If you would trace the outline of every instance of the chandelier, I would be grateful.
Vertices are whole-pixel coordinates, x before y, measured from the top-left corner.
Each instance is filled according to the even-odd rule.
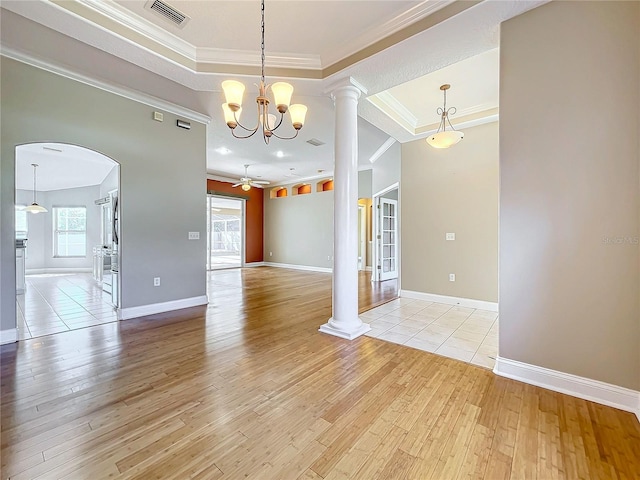
[[[39,205],[36,200],[36,169],[38,166],[38,164],[31,164],[34,170],[33,177],[33,203],[25,208],[24,210],[31,213],[35,214],[40,213],[48,213],[47,209]]]
[[[286,140],[295,138],[303,126],[307,110],[307,106],[300,104],[289,105],[293,91],[293,86],[284,82],[277,82],[271,85],[265,84],[265,41],[265,25],[264,18],[265,2],[261,0],[261,78],[259,86],[259,93],[256,99],[258,114],[258,120],[255,128],[249,128],[241,124],[239,119],[242,111],[242,102],[245,86],[241,82],[233,80],[227,80],[221,83],[227,101],[222,106],[226,123],[231,130],[234,137],[244,139],[252,136],[261,128],[266,145],[272,136]],[[289,113],[292,125],[295,130],[295,135],[288,137],[281,136],[275,133],[282,123],[287,110]],[[270,101],[266,94],[269,89],[271,90],[279,117],[274,114],[269,113],[269,105]],[[237,135],[235,129],[239,126],[249,134],[243,135]]]
[[[458,143],[458,142],[464,138],[464,133],[454,129],[449,119],[449,115],[452,115],[456,113],[456,108],[452,107],[448,109],[446,107],[446,91],[450,88],[450,84],[443,84],[440,88],[444,95],[444,104],[443,108],[438,108],[437,112],[441,117],[440,123],[437,132],[426,139],[428,144],[435,148],[447,148]],[[447,123],[451,129],[448,132],[446,129]]]

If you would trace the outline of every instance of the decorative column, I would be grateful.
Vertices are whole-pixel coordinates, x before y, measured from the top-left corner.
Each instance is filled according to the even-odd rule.
[[[334,172],[334,248],[332,298],[333,302],[333,315],[328,322],[320,327],[319,331],[351,340],[369,331],[371,326],[362,322],[358,315],[358,269],[357,262],[358,240],[358,158],[357,105],[361,91],[349,81],[345,81],[334,88],[331,93],[335,106],[335,149]]]

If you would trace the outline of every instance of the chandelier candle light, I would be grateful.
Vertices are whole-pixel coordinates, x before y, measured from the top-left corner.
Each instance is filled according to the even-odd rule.
[[[464,133],[454,129],[449,119],[449,115],[452,115],[456,113],[456,108],[452,107],[448,109],[446,107],[446,91],[450,88],[450,84],[443,84],[440,88],[444,95],[444,104],[443,108],[438,108],[437,112],[441,117],[440,123],[437,132],[426,139],[427,143],[433,147],[441,149],[449,147],[456,144],[464,138]],[[451,130],[447,131],[446,126],[447,122]]]
[[[290,105],[291,98],[293,91],[293,86],[284,82],[277,82],[271,85],[265,84],[265,45],[264,0],[261,0],[261,78],[258,97],[256,98],[258,113],[258,122],[254,128],[248,128],[241,124],[239,119],[242,111],[242,102],[245,86],[241,82],[233,80],[227,80],[221,83],[227,101],[222,106],[226,123],[232,131],[232,135],[237,138],[250,138],[262,127],[264,142],[268,144],[271,136],[282,139],[292,139],[296,137],[304,124],[307,109],[306,105],[298,104]],[[290,114],[292,126],[296,130],[295,135],[288,137],[280,136],[274,132],[281,126],[286,111]],[[269,113],[269,99],[266,92],[270,88],[273,95],[277,110],[280,115],[279,120],[275,114]],[[235,130],[238,125],[249,134],[243,136],[237,135]]]
[[[34,175],[33,198],[33,203],[25,208],[24,210],[31,213],[35,214],[40,213],[47,213],[48,211],[47,209],[37,204],[36,199],[36,169],[38,166],[38,164],[31,164],[34,169]]]

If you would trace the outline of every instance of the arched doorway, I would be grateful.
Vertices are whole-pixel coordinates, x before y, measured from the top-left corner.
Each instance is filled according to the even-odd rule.
[[[47,142],[20,145],[16,147],[15,183],[16,277],[16,323],[20,340],[116,321],[119,302],[119,224],[118,219],[119,163],[101,153],[76,145]],[[42,208],[31,208],[35,204]]]

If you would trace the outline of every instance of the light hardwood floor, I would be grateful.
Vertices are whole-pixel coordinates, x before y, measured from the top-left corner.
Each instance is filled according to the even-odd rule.
[[[351,342],[316,332],[330,315],[331,276],[325,274],[266,268],[211,272],[209,288],[211,304],[204,308],[98,326],[29,340],[2,348],[2,477],[16,479],[186,478],[337,479],[569,479],[640,478],[640,426],[632,414],[498,377],[486,369],[365,336]]]

